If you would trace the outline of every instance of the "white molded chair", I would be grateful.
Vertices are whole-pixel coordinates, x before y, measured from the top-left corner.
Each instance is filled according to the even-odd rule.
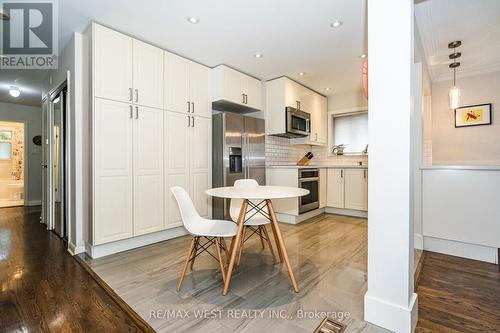
[[[245,223],[245,227],[243,233],[241,245],[239,249],[237,263],[239,265],[243,248],[243,244],[255,234],[260,237],[262,248],[265,248],[264,242],[267,242],[270,251],[274,261],[276,262],[275,254],[266,227],[271,222],[261,213],[251,212]],[[239,199],[232,199],[230,206],[230,214],[231,218],[234,222],[238,221],[239,214],[243,201]],[[258,187],[259,185],[257,181],[253,179],[240,179],[235,181],[234,187],[241,188],[247,188]],[[269,214],[267,207],[265,206],[261,208],[265,213]],[[247,231],[251,232],[249,236],[247,236]],[[252,201],[253,204],[257,205],[258,203]]]
[[[193,266],[195,258],[201,253],[206,252],[219,262],[221,272],[223,281],[225,282],[225,272],[221,254],[221,248],[225,253],[228,261],[229,253],[224,241],[223,237],[234,237],[237,232],[237,225],[229,221],[205,219],[198,214],[188,193],[181,187],[175,186],[170,189],[176,199],[184,226],[189,233],[193,236],[188,252],[178,285],[178,291],[180,291],[189,263]],[[207,250],[211,245],[215,245],[217,253],[217,258]],[[207,239],[207,243],[201,244],[201,238]]]

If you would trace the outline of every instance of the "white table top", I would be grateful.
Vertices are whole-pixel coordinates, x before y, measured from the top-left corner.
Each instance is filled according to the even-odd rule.
[[[211,196],[223,198],[241,199],[258,200],[291,198],[303,196],[309,194],[309,190],[295,187],[277,186],[257,186],[259,187],[249,188],[221,187],[206,190],[205,193]]]

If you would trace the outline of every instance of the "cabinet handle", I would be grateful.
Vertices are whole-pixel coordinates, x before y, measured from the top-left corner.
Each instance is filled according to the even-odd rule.
[[[139,117],[139,110],[138,106],[135,107],[136,111],[136,115],[135,119],[138,119]]]
[[[194,102],[191,102],[192,106],[191,112],[194,113],[195,113],[195,106]]]
[[[136,99],[135,97],[135,102],[138,102],[139,96],[138,89],[135,89]]]
[[[343,169],[341,169],[341,178],[343,178]]]
[[[129,88],[129,101],[131,101],[132,103],[133,99],[133,89],[131,88]]]
[[[246,94],[242,93],[242,103],[245,104],[245,95]]]
[[[367,170],[364,170],[364,177],[366,180],[367,176]]]
[[[315,141],[319,140],[318,139],[318,135],[319,134],[315,133]]]
[[[188,122],[188,127],[191,127],[191,117],[189,116],[187,116]]]
[[[187,101],[188,111],[186,112],[191,113],[191,104],[188,100],[188,103]]]
[[[245,103],[248,104],[248,95],[245,94]]]
[[[196,118],[192,117],[192,127],[195,127],[195,119]]]
[[[133,109],[132,105],[129,105],[129,118],[132,119],[133,117]]]

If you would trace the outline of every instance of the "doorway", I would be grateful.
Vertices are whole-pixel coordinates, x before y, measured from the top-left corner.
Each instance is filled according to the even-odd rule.
[[[25,133],[25,128],[24,123],[20,122],[0,121],[0,208],[7,207],[20,206],[24,206],[24,191],[25,179],[24,175],[25,165],[25,143],[24,139]]]
[[[42,221],[47,225],[47,230],[52,230],[63,239],[67,239],[68,234],[67,201],[67,158],[68,154],[67,139],[67,91],[66,84],[63,84],[51,94],[43,103],[43,142],[44,140],[43,161]]]

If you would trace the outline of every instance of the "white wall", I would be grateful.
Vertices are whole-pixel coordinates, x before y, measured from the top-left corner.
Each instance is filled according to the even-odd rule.
[[[457,83],[461,90],[461,106],[488,103],[492,103],[492,125],[459,128],[455,128],[454,111],[449,109],[448,98],[448,91],[452,82],[447,81],[441,82],[434,82],[432,86],[432,157],[434,165],[500,165],[500,122],[497,118],[498,114],[496,107],[500,106],[500,72],[461,78],[459,71]]]
[[[41,166],[42,162],[41,157],[42,157],[41,146],[36,146],[32,141],[33,137],[37,135],[41,135],[42,130],[41,119],[41,107],[25,106],[25,105],[6,103],[0,103],[0,120],[22,122],[26,122],[25,137],[26,142],[28,169],[26,174],[28,187],[25,194],[28,204],[40,204],[41,198],[41,177],[42,171]]]
[[[360,90],[356,90],[335,94],[328,96],[327,105],[328,103],[328,111],[333,111],[346,109],[358,107],[365,107],[369,104],[364,94],[361,87]]]

